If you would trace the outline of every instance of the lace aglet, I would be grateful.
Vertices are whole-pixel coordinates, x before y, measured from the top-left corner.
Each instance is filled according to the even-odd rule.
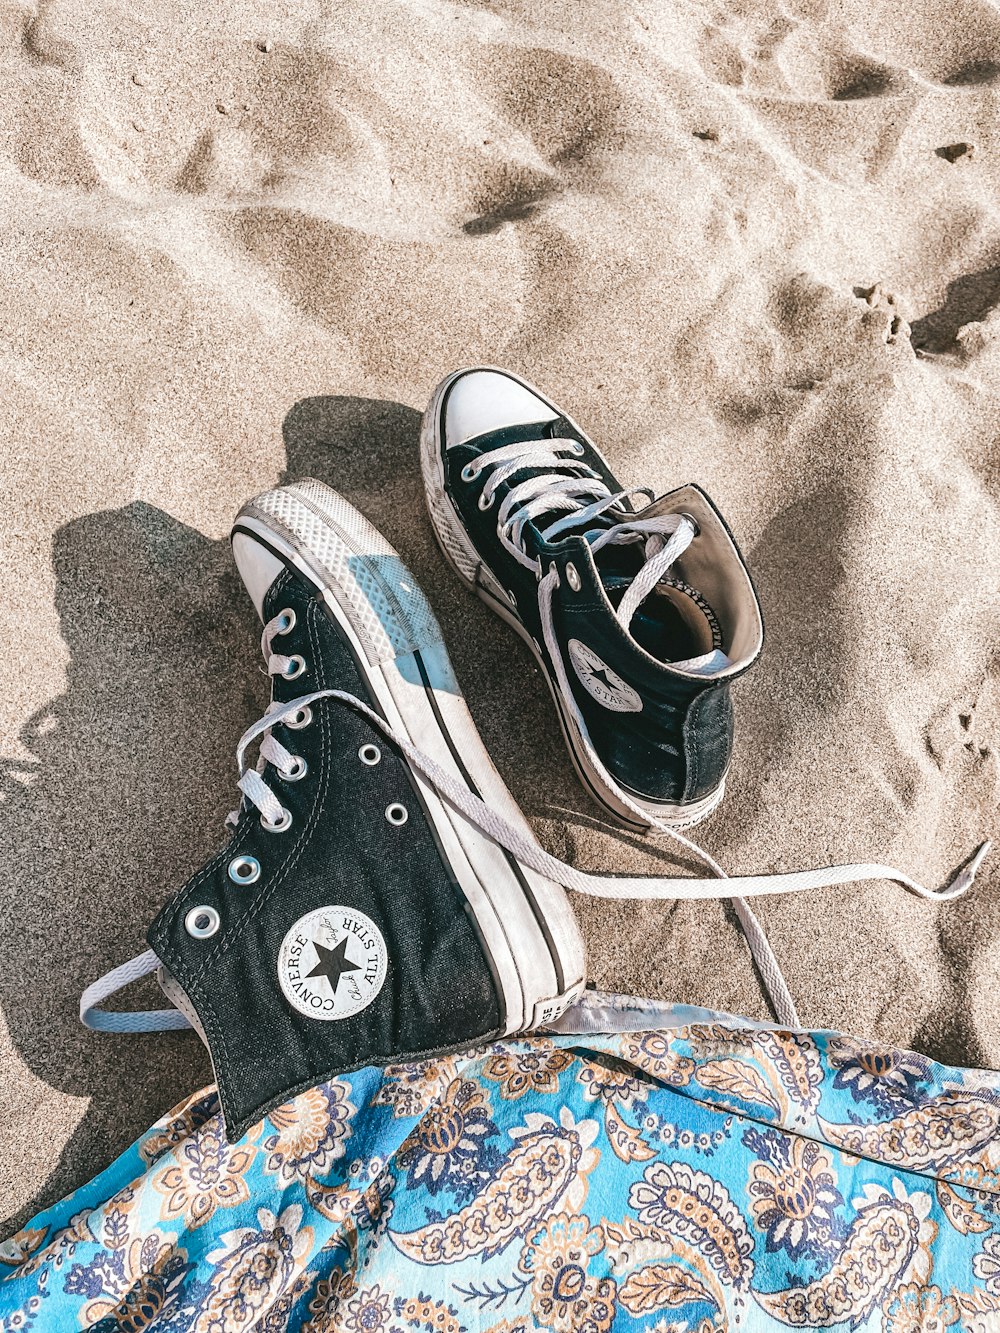
[[[985,840],[940,895],[942,899],[949,900],[959,897],[968,891],[973,887],[975,877],[983,861],[990,851],[993,843],[989,840]]]

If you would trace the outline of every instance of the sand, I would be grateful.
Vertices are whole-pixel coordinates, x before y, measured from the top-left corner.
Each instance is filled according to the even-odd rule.
[[[394,542],[431,597],[482,734],[545,845],[587,867],[654,868],[667,853],[609,829],[572,777],[543,682],[520,644],[441,564],[424,514],[417,459],[418,415],[437,379],[460,363],[498,362],[534,379],[587,426],[626,480],[664,490],[693,479],[714,495],[742,542],[766,608],[766,655],[737,690],[738,740],[725,806],[698,834],[731,871],[792,868],[831,860],[886,859],[937,885],[997,823],[1000,326],[1000,15],[983,0],[712,2],[356,0],[330,5],[0,2],[0,381],[3,403],[0,712],[4,831],[0,853],[0,1215],[10,1228],[91,1175],[211,1071],[194,1037],[102,1038],[78,1026],[77,997],[86,982],[138,950],[157,907],[220,843],[234,790],[234,743],[266,701],[254,616],[231,565],[226,533],[241,502],[281,479],[313,475],[343,490]],[[884,883],[767,901],[760,910],[806,1023],[863,1032],[955,1063],[1000,1064],[1000,855],[965,900],[936,908]],[[722,905],[615,906],[580,904],[599,984],[767,1016],[732,913]]]

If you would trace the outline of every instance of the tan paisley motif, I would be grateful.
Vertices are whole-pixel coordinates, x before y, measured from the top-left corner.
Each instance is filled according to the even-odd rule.
[[[98,1239],[91,1230],[91,1223],[94,1216],[93,1210],[85,1208],[72,1216],[64,1227],[54,1232],[45,1244],[36,1246],[33,1252],[19,1262],[18,1278],[32,1275],[47,1264],[61,1265],[76,1252],[78,1245]]]
[[[695,1062],[732,1056],[750,1055],[753,1033],[743,1028],[731,1028],[719,1023],[695,1023],[678,1029],[674,1035],[678,1041],[688,1043]]]
[[[369,1251],[376,1246],[387,1227],[393,1206],[391,1195],[395,1180],[390,1174],[374,1182],[364,1191],[343,1184],[336,1187],[326,1187],[307,1177],[303,1183],[307,1200],[312,1211],[334,1223],[336,1228],[323,1245],[325,1251],[345,1246],[349,1255],[349,1269],[354,1270],[366,1262]]]
[[[351,1085],[341,1080],[331,1080],[299,1095],[269,1112],[267,1118],[269,1132],[261,1145],[265,1154],[264,1170],[277,1176],[279,1189],[285,1189],[307,1175],[318,1176],[329,1174],[335,1162],[345,1155],[347,1141],[352,1133],[351,1122],[357,1111],[350,1099]]]
[[[300,1271],[292,1282],[268,1309],[265,1315],[252,1326],[254,1333],[286,1333],[292,1325],[292,1310],[309,1292],[318,1277],[315,1270],[304,1269]],[[310,1321],[297,1326],[297,1333],[329,1333],[330,1324],[325,1323],[318,1327]],[[150,1328],[150,1333],[156,1333],[156,1325]],[[121,1333],[134,1333],[134,1330],[122,1330]]]
[[[370,1105],[390,1107],[395,1118],[406,1118],[422,1114],[440,1098],[457,1075],[458,1065],[455,1057],[449,1056],[426,1061],[387,1065],[383,1072],[383,1082],[372,1098]]]
[[[768,1294],[755,1292],[756,1301],[771,1315],[792,1327],[827,1327],[843,1322],[859,1325],[893,1291],[908,1268],[920,1245],[921,1221],[914,1210],[900,1200],[884,1196],[882,1200],[863,1208],[854,1220],[843,1248],[830,1271],[809,1284]]]
[[[952,1185],[970,1190],[977,1195],[987,1196],[1000,1193],[1000,1174],[992,1164],[1000,1152],[1000,1140],[985,1151],[979,1158],[963,1162],[947,1172],[949,1181]]]
[[[581,1060],[577,1080],[583,1087],[586,1100],[603,1104],[605,1113],[604,1125],[606,1134],[615,1155],[624,1162],[646,1161],[656,1156],[656,1152],[644,1139],[639,1128],[628,1123],[623,1114],[625,1110],[635,1111],[636,1105],[644,1109],[651,1088],[648,1081],[629,1072],[630,1066],[606,1062]]]
[[[153,1127],[138,1146],[141,1157],[147,1164],[152,1164],[162,1155],[193,1135],[197,1129],[219,1111],[218,1095],[214,1087],[194,1093],[174,1108]]]
[[[636,1210],[640,1222],[687,1241],[697,1249],[724,1283],[742,1292],[748,1289],[754,1270],[752,1257],[754,1242],[743,1216],[723,1184],[707,1174],[682,1163],[657,1162],[646,1167],[642,1180],[631,1185],[628,1204]]]
[[[249,1200],[248,1171],[257,1150],[252,1143],[231,1145],[227,1140],[221,1114],[203,1124],[200,1133],[183,1140],[175,1149],[158,1159],[157,1166],[162,1168],[152,1177],[152,1188],[164,1196],[159,1213],[162,1220],[179,1220],[192,1230],[206,1224],[218,1209],[236,1208]]]
[[[556,1203],[574,1179],[583,1152],[577,1135],[553,1130],[524,1135],[510,1152],[496,1175],[465,1208],[440,1222],[431,1223],[411,1233],[389,1233],[399,1251],[422,1264],[452,1264],[473,1254],[494,1254]]]
[[[617,1042],[621,1058],[639,1068],[659,1082],[675,1087],[687,1086],[695,1070],[695,1063],[692,1059],[677,1052],[674,1048],[674,1034],[660,1031],[623,1033]]]
[[[973,1272],[987,1292],[994,1296],[1000,1296],[1000,1233],[994,1233],[984,1238],[981,1251],[973,1257],[972,1264]]]
[[[656,1150],[648,1144],[637,1127],[630,1125],[623,1117],[619,1109],[614,1102],[607,1102],[605,1110],[605,1131],[614,1153],[622,1161],[628,1163],[648,1160],[656,1156]]]
[[[727,1099],[723,1104],[725,1108],[736,1112],[745,1111],[747,1102],[765,1106],[777,1115],[782,1113],[784,1099],[779,1100],[778,1094],[769,1087],[762,1074],[751,1064],[733,1057],[707,1063],[696,1070],[695,1079],[701,1086],[724,1095]]]
[[[949,1092],[887,1121],[871,1124],[837,1124],[818,1120],[830,1143],[856,1155],[917,1171],[941,1171],[978,1155],[994,1141],[1000,1131],[1000,1106],[975,1096]]]
[[[311,1273],[306,1275],[313,1284],[308,1305],[309,1318],[302,1328],[301,1333],[322,1333],[336,1327],[336,1319],[345,1301],[357,1292],[353,1272],[346,1270],[335,1270],[317,1280]]]
[[[175,1247],[175,1236],[152,1231],[149,1235],[137,1237],[120,1251],[120,1265],[113,1270],[114,1276],[101,1295],[89,1301],[82,1310],[83,1327],[89,1328],[105,1319],[111,1319],[119,1333],[138,1333],[154,1324],[169,1304],[184,1275],[183,1263],[178,1268],[173,1261],[186,1259],[186,1252]]]
[[[387,1287],[384,1291],[381,1284],[377,1282],[361,1290],[348,1300],[346,1310],[338,1320],[339,1327],[350,1333],[389,1333],[394,1301],[393,1292]]]
[[[696,1273],[710,1300],[719,1312],[725,1311],[726,1298],[723,1286],[696,1247],[681,1238],[656,1228],[625,1219],[620,1225],[604,1221],[607,1257],[612,1271],[619,1279],[644,1268],[668,1262],[685,1264],[688,1274]]]
[[[303,1183],[307,1200],[312,1208],[323,1217],[339,1226],[345,1223],[355,1212],[361,1197],[361,1191],[345,1182],[335,1186],[325,1186],[310,1177],[306,1177]]]
[[[509,1101],[518,1100],[527,1094],[554,1095],[559,1091],[559,1077],[573,1062],[573,1054],[556,1048],[551,1041],[540,1039],[527,1050],[505,1050],[491,1055],[482,1065],[482,1077],[498,1082],[501,1099]]]
[[[615,1279],[590,1272],[591,1259],[605,1248],[601,1226],[591,1228],[588,1216],[562,1212],[548,1217],[526,1236],[526,1245],[518,1260],[518,1267],[531,1277],[532,1313],[540,1325],[554,1333],[609,1333],[616,1309],[616,1286]]]
[[[214,1269],[208,1293],[193,1327],[193,1333],[239,1333],[257,1323],[302,1273],[314,1237],[313,1228],[302,1225],[303,1210],[299,1204],[292,1204],[277,1217],[264,1207],[257,1211],[256,1224],[221,1234],[219,1247],[207,1256]]]
[[[957,1300],[953,1294],[946,1294],[936,1286],[928,1286],[921,1283],[908,1283],[894,1290],[882,1306],[883,1333],[944,1333],[958,1322],[960,1315]]]
[[[947,1219],[957,1232],[964,1235],[981,1233],[990,1230],[992,1223],[979,1212],[974,1202],[964,1198],[942,1179],[936,1182],[937,1199]]]
[[[406,1300],[402,1306],[401,1317],[414,1327],[423,1327],[435,1333],[463,1333],[463,1327],[454,1311],[444,1304],[423,1297]]]
[[[773,1064],[782,1086],[790,1099],[799,1109],[800,1113],[796,1118],[801,1120],[815,1113],[819,1103],[824,1075],[820,1053],[813,1039],[805,1034],[785,1031],[762,1031],[758,1036],[757,1045]]]
[[[619,1288],[618,1294],[620,1302],[629,1313],[638,1316],[670,1308],[676,1308],[692,1301],[711,1302],[712,1298],[708,1291],[695,1275],[676,1264],[655,1263],[633,1272]]]
[[[783,1104],[781,1113],[786,1114],[789,1101],[798,1108],[797,1120],[803,1120],[817,1110],[824,1077],[822,1056],[814,1040],[806,1034],[779,1030],[729,1027],[718,1023],[692,1024],[675,1035],[689,1042],[692,1055],[699,1063],[712,1060],[754,1060],[766,1070],[762,1081]]]

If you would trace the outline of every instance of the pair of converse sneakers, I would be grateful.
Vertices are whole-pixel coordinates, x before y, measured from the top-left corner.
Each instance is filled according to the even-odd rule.
[[[436,390],[424,420],[420,447],[428,507],[439,542],[458,575],[526,639],[548,681],[575,767],[589,792],[622,824],[669,833],[707,865],[706,879],[586,875],[542,850],[488,756],[458,686],[433,611],[396,552],[346,499],[314,479],[272,490],[243,506],[232,531],[233,556],[264,626],[262,644],[273,701],[238,744],[240,808],[231,815],[232,838],[163,909],[148,932],[150,949],[87,988],[80,1015],[91,1028],[122,1032],[193,1026],[211,1052],[228,1134],[235,1139],[271,1107],[321,1081],[357,1067],[429,1056],[558,1022],[587,984],[584,948],[565,889],[606,898],[733,898],[778,1021],[799,1026],[775,957],[744,899],[863,879],[891,879],[937,901],[968,889],[985,846],[944,892],[933,893],[890,867],[868,864],[732,879],[678,830],[707,816],[722,798],[733,738],[729,686],[760,654],[763,627],[754,588],[731,535],[706,493],[691,485],[659,497],[621,487],[598,450],[572,419],[520,378],[494,369],[473,369],[450,375]],[[133,1013],[101,1007],[112,992],[153,971],[173,1008]]]

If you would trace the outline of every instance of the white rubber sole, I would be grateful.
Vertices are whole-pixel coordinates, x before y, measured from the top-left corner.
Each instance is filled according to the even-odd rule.
[[[313,480],[267,492],[242,508],[232,532],[238,562],[240,540],[253,539],[314,583],[354,654],[380,711],[391,725],[450,774],[465,783],[504,818],[530,836],[530,830],[484,748],[447,657],[439,626],[423,593],[392,547],[341,495]],[[573,911],[561,886],[522,866],[443,801],[415,771],[412,776],[456,882],[461,886],[492,962],[502,996],[507,1034],[528,1030],[551,1022],[582,993],[585,983],[585,951]]]
[[[461,581],[517,632],[530,649],[548,685],[573,766],[581,782],[593,799],[618,822],[634,830],[648,831],[653,825],[641,822],[591,763],[577,719],[567,707],[541,648],[520,619],[506,591],[481,560],[446,489],[440,421],[443,399],[453,383],[468,371],[462,369],[445,378],[436,389],[423,418],[420,444],[421,464],[428,512],[439,546]],[[632,800],[653,817],[677,829],[689,828],[705,819],[716,809],[725,794],[725,778],[700,801],[683,804],[656,802],[631,792]],[[554,412],[565,417],[576,430],[581,430],[576,422],[527,381],[505,370],[503,373],[538,396]],[[607,467],[599,450],[586,438]]]

